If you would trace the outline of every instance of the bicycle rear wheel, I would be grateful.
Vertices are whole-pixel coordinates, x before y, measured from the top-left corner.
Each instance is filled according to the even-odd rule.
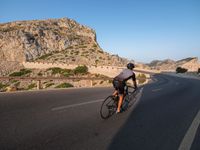
[[[108,96],[103,102],[101,106],[100,113],[102,118],[105,119],[109,118],[111,116],[116,112],[117,108],[117,100],[114,99],[113,96]]]

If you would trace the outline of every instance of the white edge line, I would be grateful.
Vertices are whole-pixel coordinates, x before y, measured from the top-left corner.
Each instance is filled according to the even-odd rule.
[[[53,108],[52,107],[51,111],[55,111],[64,109],[71,108],[83,105],[95,103],[100,102],[101,102],[105,99],[98,99],[98,100],[83,102],[84,103],[79,103],[75,104],[62,106]]]
[[[200,110],[197,115],[195,117],[192,123],[184,137],[178,149],[179,150],[190,150],[191,147],[194,139],[196,135],[196,133],[200,123]]]
[[[160,89],[153,89],[152,92],[156,92],[162,90],[162,88],[158,88]]]

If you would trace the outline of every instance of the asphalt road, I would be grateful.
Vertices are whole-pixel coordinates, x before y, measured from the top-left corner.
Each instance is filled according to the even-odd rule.
[[[99,111],[102,100],[112,92],[112,88],[97,88],[75,89],[44,91],[9,93],[0,93],[0,150],[106,150],[124,150],[128,149],[141,150],[200,150],[200,144],[200,80],[180,78],[164,75],[156,75],[153,83],[146,85],[143,89],[142,95],[138,102],[137,107],[133,107],[127,111],[118,115],[115,115],[107,120],[100,119]]]

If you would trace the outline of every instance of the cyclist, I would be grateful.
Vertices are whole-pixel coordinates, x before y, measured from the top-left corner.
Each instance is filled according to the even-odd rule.
[[[136,66],[132,63],[128,63],[127,65],[127,69],[125,69],[118,75],[113,79],[113,86],[115,89],[114,94],[113,92],[113,96],[117,96],[115,95],[119,94],[119,98],[118,107],[116,113],[120,113],[121,106],[123,101],[124,93],[125,92],[124,89],[126,85],[126,81],[130,79],[134,80],[133,81],[133,84],[136,90],[137,88],[137,86],[135,74],[133,71],[133,68]]]

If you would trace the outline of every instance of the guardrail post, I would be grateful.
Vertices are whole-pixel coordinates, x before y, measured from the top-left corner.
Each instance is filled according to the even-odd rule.
[[[93,80],[90,80],[90,85],[92,88],[93,84]]]
[[[41,88],[41,80],[38,80],[37,83],[37,90],[40,90]]]

